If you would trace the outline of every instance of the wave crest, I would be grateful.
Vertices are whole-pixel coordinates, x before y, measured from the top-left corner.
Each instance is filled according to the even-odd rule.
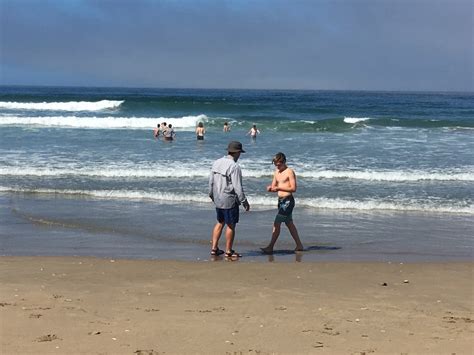
[[[207,178],[209,174],[209,169],[192,166],[184,166],[174,169],[160,169],[159,166],[148,167],[132,166],[103,167],[87,168],[67,167],[59,168],[53,166],[49,167],[6,167],[0,168],[0,176],[20,176],[52,177],[71,176],[113,178],[177,178],[198,177]],[[299,171],[297,177],[307,179],[322,179],[335,180],[339,179],[373,181],[411,182],[422,181],[465,181],[470,182],[474,181],[474,172],[470,171],[354,171],[339,171],[325,170],[323,171]],[[243,176],[247,178],[254,178],[271,177],[272,172],[264,169],[249,169],[247,168],[243,170]]]
[[[370,117],[364,117],[360,118],[354,117],[345,117],[344,120],[345,123],[352,124],[356,124],[362,122],[367,121],[371,119]]]
[[[474,181],[474,172],[470,171],[449,171],[445,172],[431,171],[338,171],[327,170],[323,171],[305,171],[298,173],[299,177],[318,179],[346,179],[355,180],[378,181],[391,181],[395,182],[418,181]]]
[[[98,111],[108,109],[114,109],[119,107],[125,100],[116,101],[118,100],[102,100],[97,102],[81,101],[59,102],[0,102],[0,108],[14,110],[32,110],[55,111]]]
[[[426,200],[404,200],[388,201],[373,199],[355,200],[335,199],[320,197],[322,198],[298,198],[298,206],[315,209],[331,210],[373,211],[384,210],[398,212],[445,213],[474,215],[474,206],[462,204],[458,202],[448,201],[443,202]],[[29,189],[0,186],[0,192],[26,193],[37,194],[52,194],[69,195],[88,196],[94,198],[101,198],[127,200],[149,200],[158,201],[161,203],[181,203],[185,202],[210,204],[209,198],[206,194],[200,193],[177,193],[122,190],[70,190],[48,189]],[[253,206],[274,207],[275,201],[273,197],[268,197],[248,195],[247,197]]]
[[[115,117],[111,116],[105,117],[98,117],[94,116],[90,117],[66,116],[47,116],[43,117],[39,116],[26,117],[14,116],[6,116],[0,117],[0,125],[17,125],[55,127],[98,129],[150,129],[159,123],[165,121],[172,124],[176,128],[194,128],[200,120],[204,121],[208,120],[206,115],[201,114],[196,116],[186,116],[173,118],[169,117]]]

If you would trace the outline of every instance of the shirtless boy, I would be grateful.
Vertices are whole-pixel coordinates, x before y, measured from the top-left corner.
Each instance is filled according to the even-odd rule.
[[[273,225],[273,230],[271,240],[268,246],[261,248],[262,252],[266,254],[272,254],[274,246],[280,234],[281,227],[281,223],[285,223],[296,244],[295,251],[301,251],[304,249],[299,237],[298,232],[292,218],[292,212],[295,205],[293,194],[297,190],[296,176],[293,170],[286,165],[286,157],[284,153],[278,152],[273,159],[273,163],[276,167],[276,168],[272,182],[267,188],[267,192],[277,192],[278,196],[278,212]]]

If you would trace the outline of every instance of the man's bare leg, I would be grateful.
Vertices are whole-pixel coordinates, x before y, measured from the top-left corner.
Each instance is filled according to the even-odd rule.
[[[230,252],[230,250],[232,250],[234,240],[235,232],[235,225],[229,224],[227,224],[226,233],[225,231],[226,239],[226,252]]]
[[[290,233],[294,240],[296,244],[295,252],[296,251],[303,251],[304,249],[304,248],[300,239],[299,236],[298,232],[295,225],[294,225],[293,221],[286,222],[286,224],[288,228]]]
[[[266,254],[272,254],[274,246],[280,234],[281,228],[281,223],[279,223],[275,222],[273,226],[272,236],[269,245],[263,248],[261,248],[262,252]]]
[[[221,236],[222,231],[224,226],[224,222],[217,222],[214,227],[212,235],[212,248],[213,250],[217,250],[218,248],[218,243]]]

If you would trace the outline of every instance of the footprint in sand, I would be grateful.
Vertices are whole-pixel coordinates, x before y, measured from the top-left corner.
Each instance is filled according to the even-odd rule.
[[[320,332],[328,335],[336,336],[340,334],[340,332],[333,330],[333,328],[329,326],[325,325],[324,330],[323,330]]]
[[[62,339],[58,337],[54,334],[49,334],[41,336],[36,339],[37,342],[44,342],[56,340],[60,340]]]

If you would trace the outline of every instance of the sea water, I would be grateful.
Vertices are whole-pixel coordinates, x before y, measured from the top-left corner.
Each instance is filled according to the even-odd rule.
[[[297,177],[298,187],[294,217],[307,251],[303,255],[304,260],[403,259],[471,259],[474,209],[474,93],[218,90],[101,88],[0,87],[0,205],[2,209],[1,250],[3,254],[120,256],[125,257],[207,259],[209,236],[216,216],[207,191],[209,171],[212,161],[225,155],[228,141],[241,140],[246,151],[239,160],[243,173],[244,188],[251,206],[250,213],[241,213],[235,246],[254,260],[259,260],[258,248],[268,242],[275,213],[276,196],[265,191],[274,171],[271,161],[275,152],[284,152]],[[153,127],[162,122],[171,123],[176,131],[176,141],[170,142],[153,138]],[[282,260],[291,259],[293,240],[283,232],[279,242]],[[195,128],[200,121],[205,125],[205,141],[196,141]],[[247,133],[254,123],[261,132],[254,141]],[[224,121],[230,123],[230,132],[223,132]]]

